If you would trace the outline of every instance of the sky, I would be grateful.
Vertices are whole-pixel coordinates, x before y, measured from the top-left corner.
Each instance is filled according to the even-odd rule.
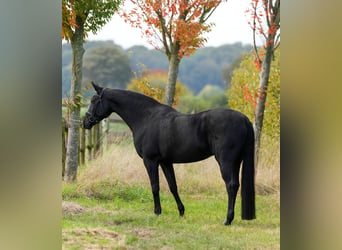
[[[237,42],[241,42],[244,44],[252,44],[252,31],[248,23],[247,18],[244,13],[252,0],[228,0],[228,1],[221,3],[208,20],[207,22],[214,23],[215,24],[211,31],[205,34],[208,40],[204,47],[217,47],[226,44],[231,44]],[[113,40],[115,44],[117,44],[126,49],[135,45],[143,45],[149,48],[153,48],[150,44],[145,41],[141,36],[140,30],[132,27],[116,14],[96,35],[89,34],[88,39],[91,40]]]

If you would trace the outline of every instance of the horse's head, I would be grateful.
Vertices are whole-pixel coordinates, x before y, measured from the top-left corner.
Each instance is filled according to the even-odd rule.
[[[83,127],[87,129],[91,129],[92,127],[103,119],[109,116],[111,113],[110,107],[108,102],[105,97],[104,99],[104,94],[105,88],[103,88],[99,86],[92,82],[92,84],[97,94],[96,94],[91,98],[91,102],[87,112],[83,121]]]

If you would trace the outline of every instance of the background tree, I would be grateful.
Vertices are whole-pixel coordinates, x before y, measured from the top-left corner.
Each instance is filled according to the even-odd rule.
[[[228,88],[230,87],[231,79],[232,75],[234,70],[239,67],[240,64],[244,57],[244,54],[240,54],[239,56],[235,57],[233,61],[228,65],[222,69],[221,74],[222,79],[225,84],[227,87]]]
[[[172,106],[175,92],[175,86],[178,74],[180,61],[184,56],[188,56],[194,53],[196,49],[202,46],[206,40],[201,34],[210,31],[212,24],[204,24],[221,2],[217,0],[185,0],[163,1],[141,0],[130,0],[134,5],[133,9],[129,11],[122,11],[122,17],[134,27],[140,28],[143,32],[143,34],[152,45],[157,49],[163,50],[168,59],[169,63],[168,78],[165,91],[165,103]]]
[[[195,94],[198,94],[203,88],[207,84],[218,86],[225,89],[228,83],[221,76],[223,68],[227,67],[235,58],[244,53],[251,51],[252,47],[251,45],[244,45],[241,43],[235,43],[233,44],[228,44],[217,47],[205,47],[197,49],[195,53],[192,56],[183,58],[179,67],[178,80],[185,86]],[[125,49],[116,44],[112,41],[87,41],[84,45],[85,52],[84,57],[86,57],[90,49],[98,47],[115,47],[128,57],[131,69],[139,73],[141,62],[150,70],[161,70],[168,71],[168,62],[167,57],[162,55],[160,51],[153,49],[149,49],[143,46],[135,46]],[[72,50],[69,43],[64,43],[62,46],[62,79],[63,83],[62,88],[63,97],[69,96],[71,77],[71,68]],[[83,66],[86,62],[86,58],[84,58]],[[83,71],[83,79],[85,77]]]
[[[165,99],[165,87],[167,80],[168,76],[166,71],[162,70],[146,70],[146,69],[141,72],[139,77],[136,75],[134,79],[133,78],[128,86],[128,89],[138,91],[155,99],[162,103]],[[175,96],[174,100],[172,104],[173,106],[178,104],[178,97],[187,93],[187,91],[183,84],[178,81],[177,80],[175,90]]]
[[[248,116],[250,120],[254,119],[257,100],[259,97],[258,89],[260,77],[260,72],[256,69],[254,64],[255,56],[251,53],[245,55],[239,66],[233,72],[231,80],[231,86],[227,91],[228,99],[228,103],[231,108],[241,111]],[[269,141],[279,141],[280,137],[280,47],[274,52],[274,60],[270,72],[267,101],[265,104],[265,112],[263,126],[263,134],[268,137]],[[242,96],[245,98],[240,98]]]
[[[255,58],[255,67],[260,71],[260,75],[258,91],[258,98],[256,99],[255,110],[255,121],[254,125],[255,135],[255,155],[256,165],[258,162],[258,158],[260,147],[260,141],[265,111],[265,105],[268,92],[269,79],[272,60],[275,50],[280,44],[280,0],[252,0],[251,7],[245,11],[250,16],[251,20],[249,23],[253,31],[253,39]],[[263,49],[258,49],[256,45],[256,36],[259,35],[264,41]]]
[[[84,51],[83,44],[85,38],[89,32],[96,33],[98,29],[102,27],[110,18],[115,12],[120,4],[120,0],[113,1],[79,0],[62,0],[62,38],[71,43],[72,49],[72,72],[70,96],[72,103],[69,116],[69,125],[68,142],[66,156],[66,166],[64,178],[65,181],[71,182],[76,180],[78,161],[78,145],[79,137],[80,115],[80,104],[82,96],[80,92],[82,79],[82,64]]]
[[[227,97],[225,93],[225,90],[215,85],[208,85],[203,88],[201,92],[196,95],[190,92],[185,93],[187,94],[179,96],[179,103],[176,107],[177,110],[183,113],[195,113],[214,108],[227,108]]]
[[[129,81],[133,76],[128,57],[123,52],[120,48],[112,46],[113,47],[98,47],[92,48],[87,51],[84,56],[83,69],[84,82],[88,82],[92,80],[98,81],[102,86],[107,87],[124,89]]]
[[[226,108],[227,106],[227,97],[224,89],[221,88],[217,86],[208,84],[208,85],[205,86],[198,95],[198,97],[204,100],[208,103],[208,109],[211,108]]]

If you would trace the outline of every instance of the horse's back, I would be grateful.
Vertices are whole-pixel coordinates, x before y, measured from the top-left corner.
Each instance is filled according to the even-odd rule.
[[[249,119],[241,113],[230,109],[214,109],[190,115],[175,113],[169,114],[162,119],[160,119],[158,131],[158,143],[161,156],[165,160],[176,163],[187,162],[192,162],[202,160],[220,151],[235,147],[239,150],[242,146],[242,142],[246,136],[246,122]]]

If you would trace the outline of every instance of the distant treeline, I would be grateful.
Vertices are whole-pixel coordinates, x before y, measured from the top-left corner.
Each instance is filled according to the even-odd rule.
[[[93,80],[105,85],[115,87],[124,88],[133,76],[132,71],[139,73],[142,69],[157,70],[168,70],[168,62],[166,57],[162,52],[142,46],[135,46],[125,49],[117,45],[112,41],[87,41],[84,45],[85,50],[83,68],[83,81]],[[198,93],[208,84],[225,88],[230,79],[226,77],[227,74],[223,73],[225,69],[231,68],[231,63],[237,58],[241,57],[241,55],[251,50],[251,45],[244,45],[240,43],[225,45],[218,47],[207,47],[198,49],[194,55],[182,59],[180,66],[178,78],[183,85],[196,94]],[[62,44],[62,92],[63,96],[68,95],[70,89],[72,53],[70,44]],[[108,56],[113,54],[114,59],[101,59],[101,53]],[[110,52],[102,52],[97,48],[106,47]],[[109,69],[105,69],[105,63],[111,65],[118,64]],[[113,75],[113,81],[104,75]],[[93,64],[102,64],[103,60],[103,66],[98,66]]]

